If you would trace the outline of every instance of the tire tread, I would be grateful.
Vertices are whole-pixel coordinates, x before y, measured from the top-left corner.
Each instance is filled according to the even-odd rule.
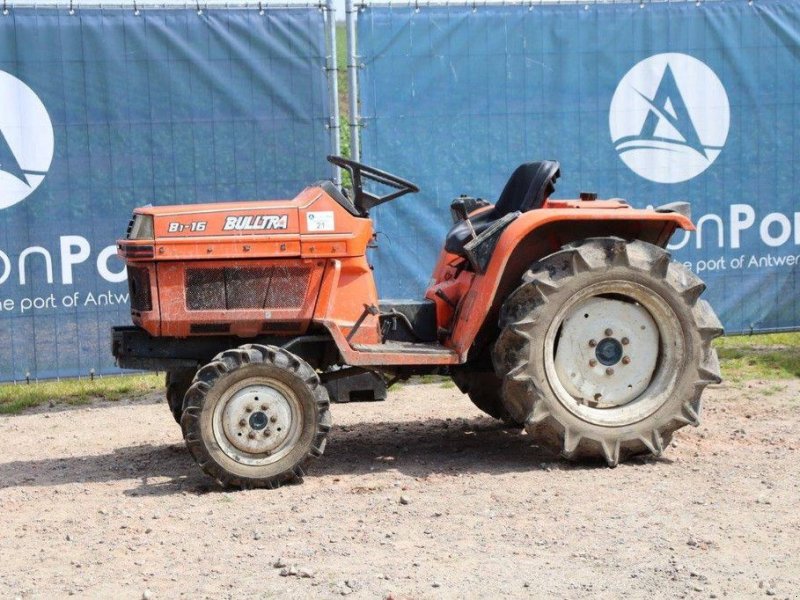
[[[686,267],[671,260],[670,254],[663,248],[637,240],[627,242],[619,237],[588,239],[572,243],[533,264],[522,277],[522,284],[508,296],[500,311],[499,325],[501,332],[495,345],[492,357],[495,371],[502,380],[502,399],[511,417],[524,423],[529,433],[554,447],[569,460],[592,455],[604,458],[610,467],[630,456],[646,452],[658,456],[670,442],[673,432],[687,424],[699,425],[702,392],[707,385],[721,381],[718,357],[710,342],[723,333],[722,327],[711,306],[700,298],[706,285]],[[620,437],[611,430],[605,435],[594,434],[588,427],[584,432],[569,428],[555,418],[546,404],[540,385],[531,374],[529,362],[531,344],[537,341],[538,318],[537,311],[568,279],[585,272],[609,270],[621,267],[636,270],[662,281],[683,301],[696,326],[701,344],[697,365],[686,375],[694,378],[694,392],[691,398],[682,404],[674,415],[657,428]]]
[[[181,424],[187,447],[201,469],[222,487],[245,489],[262,488],[275,489],[287,483],[300,483],[305,473],[305,466],[312,460],[322,455],[325,448],[327,435],[331,428],[328,393],[313,368],[301,358],[282,348],[257,344],[247,344],[237,348],[224,351],[215,356],[210,363],[198,370],[191,386],[187,392]],[[272,477],[255,479],[229,473],[212,459],[202,439],[200,429],[200,415],[208,392],[223,375],[251,364],[270,364],[291,372],[306,384],[312,393],[318,409],[316,432],[306,455],[295,465]]]

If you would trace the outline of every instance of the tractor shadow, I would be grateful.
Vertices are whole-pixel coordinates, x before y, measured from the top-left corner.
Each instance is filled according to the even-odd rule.
[[[604,459],[569,462],[553,451],[540,445],[520,428],[508,427],[496,420],[486,417],[469,419],[436,419],[417,421],[362,423],[334,428],[329,435],[325,456],[313,466],[312,477],[367,474],[384,471],[395,471],[411,477],[424,478],[431,475],[494,474],[520,473],[534,471],[559,471],[608,470]],[[633,457],[631,463],[672,464],[670,459],[649,457]]]
[[[126,495],[138,495],[136,490],[153,488],[164,489],[166,493],[180,493],[203,484],[210,488],[212,483],[199,471],[182,443],[156,445],[148,444],[122,447],[105,454],[8,462],[0,463],[0,490],[15,487],[46,487],[77,483],[105,483],[131,480],[135,487],[124,491]]]
[[[606,470],[605,462],[600,460],[569,463],[547,449],[541,447],[519,429],[506,427],[491,418],[460,419],[361,423],[332,428],[325,455],[310,465],[307,480],[393,471],[412,477],[485,473],[496,474],[527,472],[534,470]],[[202,494],[226,491],[201,472],[182,443],[130,446],[116,449],[106,454],[0,463],[0,488],[56,486],[73,483],[104,483],[130,480],[131,486],[122,492],[128,496],[165,496],[177,494]],[[670,459],[634,458],[638,462],[670,464]]]

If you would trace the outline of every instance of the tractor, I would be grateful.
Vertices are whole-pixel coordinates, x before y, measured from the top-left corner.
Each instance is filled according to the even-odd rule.
[[[664,248],[676,229],[693,230],[688,203],[676,202],[653,209],[635,209],[622,199],[599,200],[593,192],[568,200],[551,199],[561,168],[554,160],[519,165],[494,203],[464,195],[450,205],[453,220],[423,299],[380,299],[367,254],[376,238],[369,212],[379,205],[420,190],[416,185],[393,174],[335,155],[327,159],[348,173],[353,186],[344,189],[327,180],[309,185],[293,199],[137,208],[117,251],[127,268],[133,326],[113,328],[112,351],[120,368],[166,371],[166,399],[198,466],[225,488],[275,487],[302,479],[310,461],[323,453],[331,426],[330,401],[382,399],[387,385],[420,373],[447,374],[482,412],[519,428],[570,460],[604,460],[610,467],[637,454],[660,455],[680,427],[699,424],[703,388],[722,379],[712,339],[722,334],[721,324],[702,294],[706,285]]]

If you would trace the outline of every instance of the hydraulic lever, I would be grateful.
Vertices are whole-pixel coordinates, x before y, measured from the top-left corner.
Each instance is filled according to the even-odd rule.
[[[469,215],[465,200],[462,198],[458,198],[451,203],[451,210],[456,217],[461,221],[463,221],[467,224],[472,241],[477,238],[477,234],[468,216]]]

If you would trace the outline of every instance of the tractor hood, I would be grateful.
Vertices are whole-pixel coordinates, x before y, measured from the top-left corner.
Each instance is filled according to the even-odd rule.
[[[125,238],[118,241],[119,255],[127,260],[211,260],[221,258],[317,257],[362,256],[373,233],[370,219],[355,217],[330,194],[331,183],[309,186],[291,200],[268,200],[135,208]]]
[[[141,217],[152,218],[154,239],[208,236],[231,236],[299,233],[298,214],[298,205],[296,200],[237,202],[138,208],[134,212],[134,221]]]

